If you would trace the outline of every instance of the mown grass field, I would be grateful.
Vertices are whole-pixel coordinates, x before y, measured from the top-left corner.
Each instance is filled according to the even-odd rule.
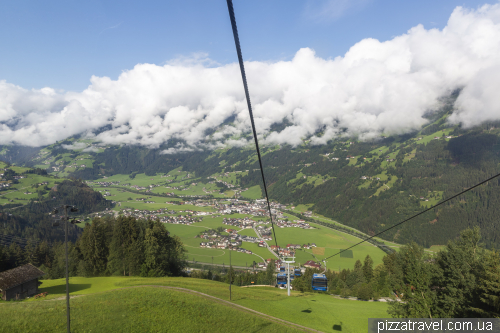
[[[202,297],[177,291],[148,287],[116,290],[116,289],[143,285],[157,285],[179,287],[201,292],[229,301],[228,284],[213,281],[188,278],[153,278],[119,277],[84,278],[76,277],[70,279],[71,287],[71,295],[87,295],[71,299],[72,331],[77,332],[232,332],[295,332],[294,330],[261,318]],[[367,332],[367,318],[387,318],[387,303],[354,301],[338,299],[326,294],[291,292],[290,298],[286,294],[286,290],[265,287],[242,288],[233,286],[232,291],[232,302],[269,315],[325,332],[332,332],[334,327],[341,328],[343,332]],[[65,279],[43,280],[40,290],[49,292],[48,300],[36,299],[19,302],[0,302],[0,314],[9,319],[2,322],[2,329],[6,332],[64,332],[66,328],[65,300],[49,300],[63,297],[65,292]]]
[[[262,196],[262,191],[259,185],[255,185],[257,186],[250,187],[247,191],[243,191],[240,195],[244,198],[251,199],[260,199],[264,196]]]
[[[309,223],[317,229],[283,228],[276,228],[275,230],[278,241],[278,245],[282,247],[290,243],[294,244],[315,243],[317,247],[313,253],[314,248],[310,249],[303,249],[296,251],[296,262],[303,264],[308,260],[318,261],[333,255],[346,248],[358,242],[361,239],[314,223]],[[382,250],[368,243],[364,243],[353,249],[353,258],[342,258],[337,255],[327,260],[327,267],[336,271],[347,268],[353,269],[356,260],[363,261],[368,254],[373,260],[375,265],[382,263],[382,259],[385,254]],[[274,244],[269,241],[268,244]]]

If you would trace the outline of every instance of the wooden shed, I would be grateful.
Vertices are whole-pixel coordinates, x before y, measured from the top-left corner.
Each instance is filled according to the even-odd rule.
[[[38,279],[45,274],[45,273],[31,264],[27,264],[0,273],[0,292],[1,290],[3,300],[18,299],[22,299],[39,293],[38,287],[39,285]]]

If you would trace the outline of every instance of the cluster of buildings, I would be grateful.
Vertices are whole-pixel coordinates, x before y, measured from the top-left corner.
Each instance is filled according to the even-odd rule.
[[[252,254],[252,251],[244,249],[240,247],[243,241],[256,243],[260,240],[255,237],[239,235],[234,229],[224,229],[229,235],[222,235],[218,233],[213,230],[209,230],[202,233],[199,237],[208,241],[200,243],[200,247],[204,248],[225,249],[233,250],[244,253],[248,254]]]
[[[197,222],[201,222],[201,218],[197,218],[192,215],[193,211],[179,211],[169,210],[166,208],[154,210],[143,210],[126,208],[121,211],[124,216],[129,216],[134,217],[140,219],[147,219],[145,218],[158,219],[163,223],[182,224],[189,225]],[[174,215],[182,212],[187,212],[187,215]]]
[[[120,181],[109,182],[107,181],[100,181],[94,182],[90,181],[86,181],[86,184],[90,186],[93,185],[101,186],[104,187],[108,187],[114,185],[119,185],[120,183]]]
[[[73,164],[66,166],[72,168],[77,168],[82,167],[80,168],[84,168],[87,166],[84,164],[78,165],[77,163],[73,163]]]
[[[239,201],[238,199],[228,199],[229,203],[225,204],[219,203],[215,205],[220,214],[228,214],[237,213],[250,215],[257,216],[267,216],[268,213],[266,199],[259,199],[252,203],[252,202]],[[279,218],[285,218],[282,213],[277,210],[286,208],[286,206],[278,203],[271,202],[270,205],[272,214]]]
[[[190,225],[197,222],[201,222],[201,218],[196,218],[189,214],[187,215],[180,215],[176,216],[174,215],[164,216],[160,218],[160,222],[166,223],[179,224]]]
[[[265,222],[256,222],[252,220],[247,217],[243,218],[224,218],[222,223],[226,225],[228,225],[238,227],[243,229],[248,228],[253,228],[256,224],[260,224]]]
[[[297,228],[308,229],[314,229],[314,227],[310,226],[308,223],[303,220],[299,220],[296,222],[289,221],[283,220],[277,220],[276,222],[275,220],[275,225],[281,228],[293,227]]]

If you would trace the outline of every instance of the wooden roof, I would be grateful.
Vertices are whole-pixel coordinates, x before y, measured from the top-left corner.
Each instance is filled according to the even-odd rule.
[[[31,264],[27,264],[0,273],[0,290],[3,291],[7,290],[22,284],[29,281],[40,277],[44,275],[45,273]]]

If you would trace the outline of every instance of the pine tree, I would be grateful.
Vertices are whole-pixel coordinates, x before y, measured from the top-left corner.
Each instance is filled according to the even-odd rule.
[[[275,260],[273,259],[271,259],[266,269],[266,284],[273,285],[277,284],[274,276],[275,264]]]
[[[354,269],[353,273],[355,277],[355,284],[361,284],[366,282],[362,264],[360,260],[357,260],[355,263]]]
[[[471,309],[478,301],[478,279],[483,269],[482,255],[482,251],[479,245],[480,235],[480,230],[477,228],[464,230],[457,241],[450,241],[445,251],[440,251],[436,259],[436,264],[438,269],[434,284],[438,286],[436,290],[437,301],[436,306],[436,311],[440,317],[461,318],[474,317],[475,313]]]
[[[37,246],[30,240],[29,240],[27,245],[24,250],[25,251],[26,261],[37,267],[40,266],[39,255],[38,250],[38,246]]]
[[[26,259],[25,254],[23,250],[18,244],[13,242],[14,243],[11,243],[8,249],[10,266],[13,268],[20,266],[26,263]]]
[[[6,253],[6,251],[2,245],[0,245],[0,272],[1,272],[8,269],[8,263]]]
[[[79,245],[85,264],[85,268],[87,275],[96,276],[104,275],[106,273],[107,265],[107,260],[109,253],[109,244],[111,237],[109,237],[110,229],[110,224],[105,220],[97,218],[93,220],[92,224],[86,226],[80,240]]]
[[[135,266],[133,262],[134,261],[133,250],[135,245],[136,247],[138,240],[138,228],[136,219],[128,216],[128,218],[121,216],[115,220],[113,228],[113,235],[110,246],[108,261],[108,268],[111,273],[122,275],[130,275],[131,266]]]
[[[476,312],[478,317],[489,318],[500,318],[500,257],[498,252],[488,252],[484,257],[484,271],[478,282],[479,300],[478,304],[474,306],[473,311]]]
[[[165,228],[163,224],[158,221],[148,221],[148,227],[145,231],[144,242],[144,263],[141,268],[141,275],[146,276],[178,276],[182,274],[182,271],[186,266],[185,250],[181,241],[177,236],[170,237],[168,232]]]
[[[396,257],[399,266],[402,272],[402,279],[396,283],[399,287],[398,294],[403,302],[391,302],[388,312],[395,317],[402,318],[430,318],[437,315],[432,311],[435,297],[434,293],[431,289],[432,269],[431,264],[426,261],[423,248],[414,243],[412,243],[401,248]]]
[[[373,276],[373,261],[369,255],[367,255],[364,261],[363,268],[362,268],[364,276],[367,282],[369,282],[372,280]]]

